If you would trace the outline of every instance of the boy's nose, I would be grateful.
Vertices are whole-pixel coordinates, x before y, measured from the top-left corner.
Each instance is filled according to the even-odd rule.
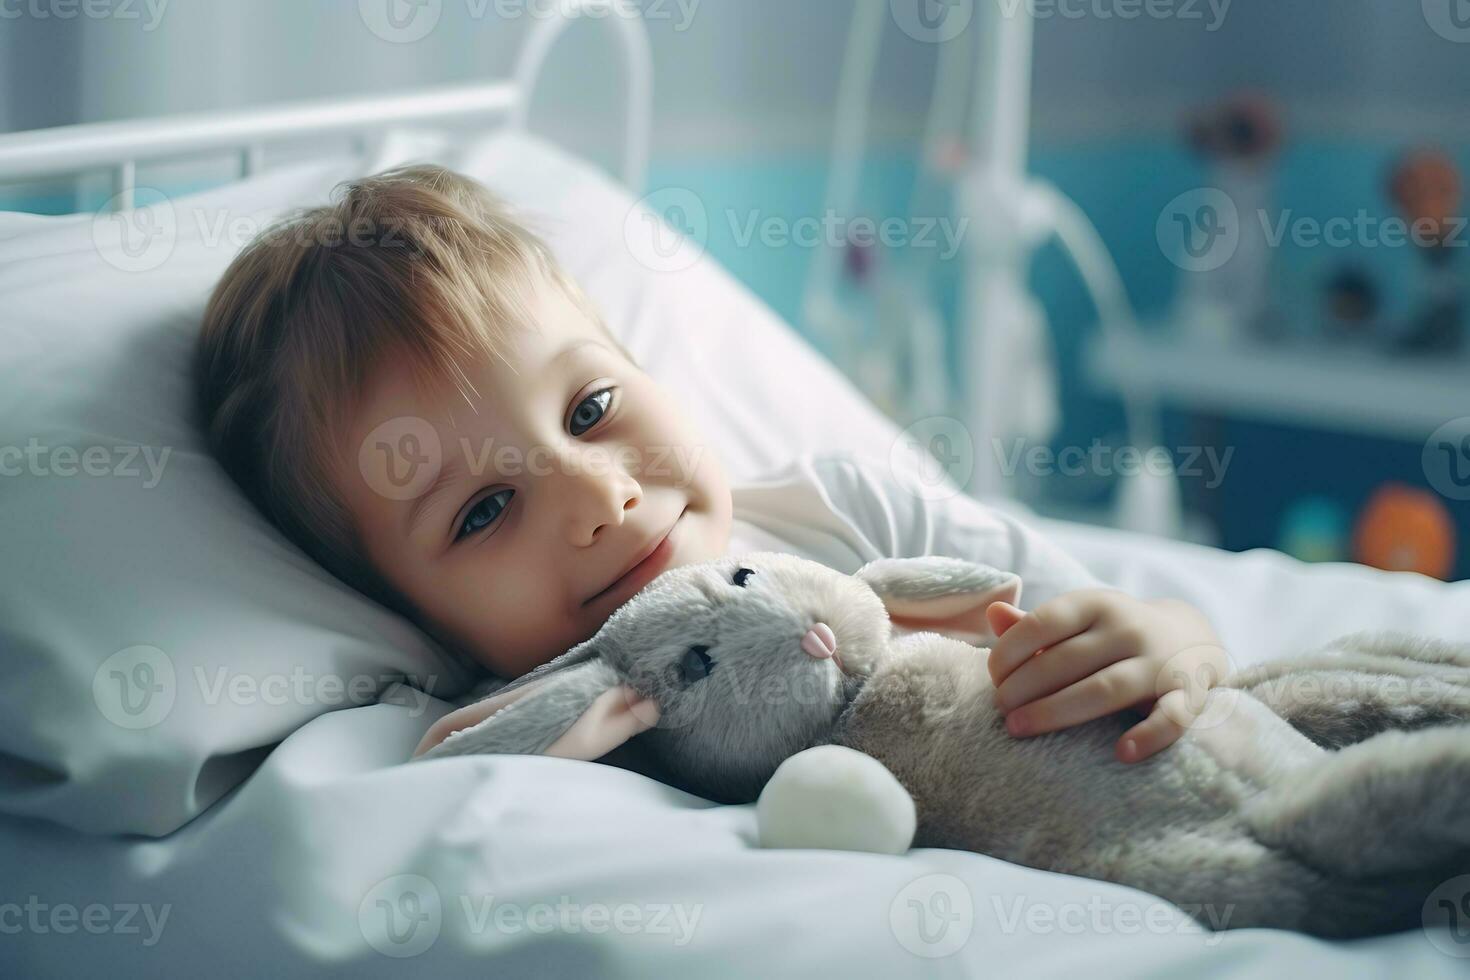
[[[580,462],[577,466],[561,468],[557,482],[563,495],[567,534],[576,546],[587,546],[595,543],[601,532],[624,523],[625,513],[640,504],[643,493],[640,484],[630,476],[621,472],[611,475],[597,472],[596,468]]]
[[[833,657],[837,651],[836,637],[831,628],[825,623],[817,622],[810,628],[801,641],[801,647],[810,656],[817,659],[827,659]]]

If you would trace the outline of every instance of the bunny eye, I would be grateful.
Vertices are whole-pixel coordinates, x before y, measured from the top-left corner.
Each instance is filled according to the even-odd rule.
[[[687,684],[691,684],[703,679],[709,675],[715,664],[713,660],[708,654],[708,646],[702,645],[697,645],[689,648],[685,653],[680,664],[680,674],[683,681]]]
[[[746,581],[750,575],[754,574],[754,570],[746,567],[738,568],[733,577],[733,584],[740,587],[745,587]]]

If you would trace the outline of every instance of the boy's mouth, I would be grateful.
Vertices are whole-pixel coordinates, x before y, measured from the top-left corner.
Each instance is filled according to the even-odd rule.
[[[619,594],[636,592],[669,566],[673,548],[670,537],[687,509],[687,504],[668,528],[641,547],[632,561],[604,588],[582,602],[583,608],[598,601]]]

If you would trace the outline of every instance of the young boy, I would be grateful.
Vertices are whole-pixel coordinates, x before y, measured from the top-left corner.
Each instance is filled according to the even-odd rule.
[[[1179,738],[1203,692],[1227,667],[1218,641],[1202,615],[1178,602],[1143,602],[1098,585],[1079,565],[1024,527],[963,496],[944,508],[905,490],[899,478],[855,457],[804,457],[764,484],[733,489],[716,452],[683,417],[679,405],[634,362],[544,246],[477,182],[442,168],[413,165],[352,182],[334,204],[306,210],[260,235],[229,266],[206,309],[196,361],[197,402],[211,448],[254,503],[293,540],[340,579],[410,618],[442,643],[504,678],[516,677],[595,634],[613,610],[664,569],[758,547],[793,552],[839,567],[886,555],[923,554],[938,519],[955,525],[942,540],[968,542],[964,556],[1015,570],[1041,604],[1029,613],[999,603],[989,610],[997,640],[988,663],[1013,735],[1047,732],[1135,706],[1152,709],[1117,745],[1123,762],[1146,758]]]

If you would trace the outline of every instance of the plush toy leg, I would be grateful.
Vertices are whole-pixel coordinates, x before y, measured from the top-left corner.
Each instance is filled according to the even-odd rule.
[[[1304,657],[1264,663],[1235,674],[1226,685],[1251,693],[1313,741],[1328,748],[1341,748],[1389,730],[1409,731],[1434,726],[1470,723],[1470,649],[1392,633],[1388,634],[1360,634],[1340,640],[1324,650]]]
[[[1168,899],[1210,931],[1264,927],[1300,931],[1326,938],[1349,938],[1404,930],[1418,925],[1424,900],[1440,879],[1427,882],[1420,876],[1387,876],[1366,880],[1348,880],[1316,869],[1282,849],[1273,848],[1252,837],[1187,828],[1128,843],[1103,864],[1083,872],[1133,887]]]
[[[792,756],[779,765],[756,801],[760,845],[765,848],[812,848],[864,851],[883,854],[903,854],[910,848],[916,831],[916,810],[912,797],[880,761],[853,749],[831,744],[809,748]]]
[[[1243,815],[1259,841],[1288,851],[1315,868],[1349,878],[1424,871],[1441,880],[1470,870],[1470,774],[1470,726],[1455,726],[1416,732],[1386,732],[1328,755],[1321,764],[1262,794],[1248,804]]]

